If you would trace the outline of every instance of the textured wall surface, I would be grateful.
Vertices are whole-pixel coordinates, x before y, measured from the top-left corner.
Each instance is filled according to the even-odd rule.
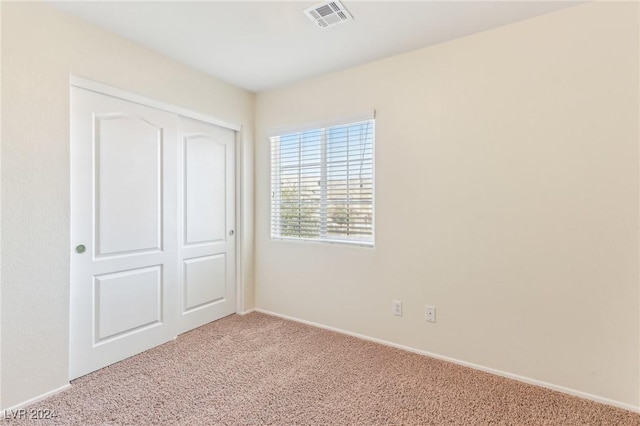
[[[638,3],[596,2],[564,10],[258,95],[256,99],[256,296],[258,308],[382,339],[634,406],[640,406],[639,211]],[[363,112],[376,108],[376,245],[375,249],[271,240],[269,233],[269,129]],[[424,322],[424,305],[437,306],[437,324]],[[403,300],[404,317],[391,316],[391,300]]]

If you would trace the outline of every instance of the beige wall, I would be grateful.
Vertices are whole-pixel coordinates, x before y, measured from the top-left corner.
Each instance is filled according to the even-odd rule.
[[[68,383],[69,245],[69,78],[70,73],[214,116],[222,120],[243,125],[245,179],[252,182],[253,94],[223,83],[42,4],[3,2],[2,9],[2,182],[2,254],[1,359],[2,363],[1,406],[6,408],[37,396]],[[250,233],[244,236],[246,295],[246,306],[253,307],[252,276],[252,237]],[[248,213],[244,218],[245,229],[252,230],[252,193],[246,193],[244,203]]]
[[[2,336],[1,315],[2,299],[1,295],[2,291],[2,273],[1,275],[2,267],[2,243],[1,245],[2,237],[2,228],[1,224],[2,210],[2,199],[1,195],[2,179],[2,156],[1,158],[2,144],[2,96],[0,95],[0,407],[2,407],[2,394],[1,390],[2,372]],[[2,14],[3,4],[0,0],[0,94],[2,93]]]
[[[640,405],[640,312],[638,227],[638,4],[605,3],[584,5],[260,95],[256,107],[256,274],[258,307],[551,383],[635,406]],[[69,73],[75,74],[244,125],[245,185],[244,250],[247,309],[253,306],[252,210],[253,206],[253,96],[40,4],[2,2],[2,127],[0,183],[2,199],[0,342],[0,406],[6,408],[66,384],[68,364],[69,203]],[[271,127],[363,112],[377,108],[377,244],[375,249],[277,242],[269,239],[269,163],[266,133]],[[438,306],[438,323],[428,325],[421,319],[425,303]],[[404,318],[389,314],[392,298],[404,301]]]
[[[636,407],[640,405],[639,183],[638,6],[635,2],[587,4],[258,95],[256,101],[256,307],[331,326],[561,386]],[[266,135],[270,128],[363,112],[376,108],[376,249],[269,240],[269,149]],[[424,323],[423,312],[426,304],[437,306],[437,324]],[[391,299],[404,301],[404,317],[391,316]]]

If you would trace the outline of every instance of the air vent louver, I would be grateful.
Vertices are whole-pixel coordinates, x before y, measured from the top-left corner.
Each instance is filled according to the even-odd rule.
[[[320,27],[325,28],[339,24],[353,19],[352,15],[345,8],[338,0],[332,0],[318,4],[305,10],[304,13],[315,23]]]

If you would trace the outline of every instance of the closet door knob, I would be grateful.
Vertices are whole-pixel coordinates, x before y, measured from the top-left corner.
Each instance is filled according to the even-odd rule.
[[[82,244],[77,246],[76,247],[75,249],[77,253],[81,254],[85,252],[86,251],[86,247]]]
[[[230,236],[233,236],[235,234],[234,230],[230,230],[229,233]]]

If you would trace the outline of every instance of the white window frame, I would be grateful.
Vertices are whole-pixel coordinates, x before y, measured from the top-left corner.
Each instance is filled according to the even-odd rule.
[[[310,123],[303,125],[277,127],[268,132],[269,154],[269,192],[270,196],[269,223],[270,237],[272,241],[296,242],[322,244],[334,244],[374,248],[376,239],[376,222],[375,205],[376,193],[375,186],[376,179],[375,175],[376,151],[375,111],[368,113]],[[317,238],[293,237],[274,235],[273,230],[273,216],[275,200],[281,199],[279,195],[274,192],[280,190],[279,182],[273,182],[273,178],[280,179],[280,171],[274,172],[274,167],[279,167],[279,164],[273,164],[273,149],[272,138],[295,133],[303,133],[308,131],[324,129],[337,126],[353,124],[373,120],[371,156],[372,160],[372,191],[371,206],[372,210],[371,235],[371,241],[332,239],[327,237],[327,224],[326,220],[327,198],[326,182],[327,184],[326,132],[323,132],[321,159],[321,186],[320,207],[325,212],[321,216],[321,236]]]

